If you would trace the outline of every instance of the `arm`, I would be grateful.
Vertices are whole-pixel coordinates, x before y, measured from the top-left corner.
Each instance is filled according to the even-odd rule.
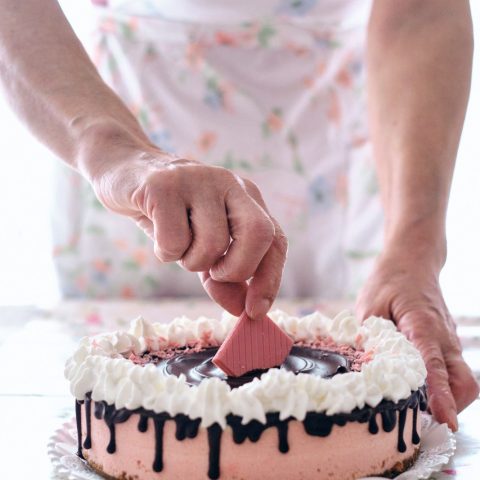
[[[279,226],[268,213],[256,186],[224,169],[169,156],[150,143],[137,121],[122,102],[102,80],[72,30],[55,0],[0,0],[0,81],[13,108],[37,137],[68,164],[82,173],[91,183],[101,202],[112,211],[129,216],[154,240],[155,253],[161,261],[177,261],[187,270],[199,272],[207,292],[232,313],[240,314],[245,307],[250,316],[257,317],[266,313],[277,293],[286,253],[286,240]],[[253,276],[250,285],[245,281]]]
[[[388,2],[377,0],[374,5],[369,27],[368,50],[368,72],[369,118],[375,158],[385,214],[385,246],[374,271],[358,299],[358,309],[362,315],[375,313],[393,319],[401,330],[413,341],[423,354],[427,367],[431,410],[440,421],[449,423],[452,428],[457,428],[456,412],[466,407],[478,394],[478,387],[470,370],[462,358],[460,345],[453,322],[444,303],[438,281],[446,256],[445,218],[451,181],[469,93],[473,46],[472,27],[468,1],[430,0],[407,0],[400,2]]]

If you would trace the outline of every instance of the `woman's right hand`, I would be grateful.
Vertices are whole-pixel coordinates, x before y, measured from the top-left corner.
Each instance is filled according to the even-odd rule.
[[[185,270],[199,273],[203,286],[211,298],[233,314],[238,315],[245,309],[250,318],[259,318],[267,313],[278,291],[286,257],[287,240],[278,223],[269,215],[259,190],[253,182],[241,178],[224,168],[206,165],[197,161],[177,158],[166,154],[152,146],[140,149],[129,144],[123,146],[118,141],[100,148],[97,141],[82,154],[90,157],[83,165],[90,165],[87,176],[90,180],[97,196],[104,206],[113,211],[131,217],[153,241],[155,254],[163,262],[177,261]]]

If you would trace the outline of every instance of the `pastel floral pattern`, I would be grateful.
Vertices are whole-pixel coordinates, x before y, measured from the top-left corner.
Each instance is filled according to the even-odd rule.
[[[92,56],[102,76],[121,97],[140,122],[152,141],[162,150],[226,168],[257,183],[272,214],[277,218],[289,237],[290,249],[281,292],[290,296],[341,296],[353,294],[367,274],[381,245],[381,211],[366,125],[363,65],[364,21],[356,28],[345,29],[340,26],[353,7],[369,0],[332,1],[322,0],[245,0],[237,5],[230,18],[205,23],[194,18],[170,21],[166,9],[183,3],[142,0],[97,0],[101,11],[94,41]],[[143,297],[202,295],[203,291],[196,276],[183,271],[176,263],[163,265],[154,258],[151,242],[129,219],[108,213],[94,196],[89,186],[72,171],[59,166],[58,199],[55,209],[54,256],[63,293],[73,297]],[[218,6],[224,12],[225,0],[207,0],[213,15]],[[249,19],[236,22],[233,16],[250,12]],[[299,26],[308,19],[308,28]]]

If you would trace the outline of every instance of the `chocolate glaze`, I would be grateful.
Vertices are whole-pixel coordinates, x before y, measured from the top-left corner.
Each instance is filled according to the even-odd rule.
[[[427,407],[425,388],[421,387],[407,398],[396,403],[384,400],[374,408],[366,406],[348,413],[329,416],[324,413],[308,412],[303,422],[306,433],[313,436],[325,437],[329,435],[334,425],[342,426],[351,421],[368,424],[368,429],[371,434],[378,433],[379,427],[376,419],[379,413],[382,418],[382,429],[388,433],[395,428],[398,414],[398,436],[397,447],[400,452],[405,451],[404,431],[408,407],[413,409],[412,443],[418,444],[420,440],[416,427],[418,409],[424,411]],[[115,425],[126,421],[134,414],[140,414],[140,419],[138,425],[139,431],[146,431],[148,419],[152,417],[155,428],[155,454],[151,464],[154,471],[159,472],[163,470],[163,430],[166,421],[174,421],[176,425],[176,439],[182,441],[188,438],[195,438],[199,431],[200,419],[193,419],[181,414],[172,417],[164,412],[159,414],[141,408],[134,410],[118,409],[103,402],[95,402],[94,409],[96,418],[103,418],[110,431],[110,440],[106,450],[110,453],[115,453]],[[254,442],[259,440],[263,432],[269,428],[276,428],[278,432],[278,447],[280,452],[287,453],[289,449],[288,438],[288,425],[292,417],[281,420],[279,413],[268,413],[265,424],[254,420],[242,426],[242,417],[230,414],[226,417],[227,423],[231,428],[235,443],[241,444],[247,439]],[[209,448],[209,462],[208,475],[210,479],[218,479],[220,475],[221,438],[223,430],[217,423],[207,428]],[[78,455],[83,458],[82,447],[81,411],[80,406],[83,402],[76,401],[78,445]],[[86,401],[91,398],[88,394]]]
[[[257,370],[249,372],[240,377],[229,377],[211,361],[219,348],[209,348],[198,352],[188,352],[179,354],[172,358],[159,360],[157,366],[167,375],[172,375],[176,376],[185,375],[187,383],[192,386],[197,385],[206,378],[215,377],[227,382],[233,389],[261,376],[267,370]],[[325,378],[329,378],[337,374],[348,372],[351,369],[347,358],[337,353],[308,347],[294,346],[285,361],[279,368],[296,373],[311,374]]]

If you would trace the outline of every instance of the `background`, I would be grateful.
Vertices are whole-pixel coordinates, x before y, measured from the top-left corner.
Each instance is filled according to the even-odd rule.
[[[0,305],[51,305],[59,298],[50,256],[50,228],[49,207],[51,203],[51,176],[54,159],[50,153],[36,141],[12,114],[4,99],[0,95],[0,150],[2,158],[0,169]],[[441,277],[441,281],[447,303],[454,314],[480,315],[480,287],[477,283],[480,261],[480,140],[477,135],[480,122],[480,52],[476,50],[471,96],[454,178],[448,215],[448,260]],[[89,2],[75,2],[71,0],[61,2],[69,18],[75,20],[74,26],[81,37],[85,39],[88,35]],[[480,32],[480,2],[470,2],[477,36]]]

